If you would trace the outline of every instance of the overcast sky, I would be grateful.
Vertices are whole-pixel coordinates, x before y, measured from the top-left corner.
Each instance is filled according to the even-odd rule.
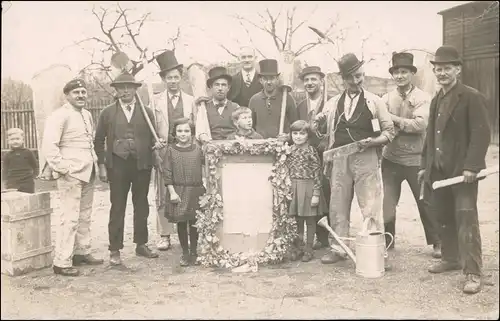
[[[317,9],[304,28],[299,29],[293,41],[294,50],[316,37],[306,26],[310,25],[322,30],[336,17],[340,17],[338,28],[352,27],[342,45],[342,53],[352,51],[361,56],[360,39],[368,37],[363,54],[368,59],[381,53],[413,48],[425,49],[434,52],[442,43],[442,21],[438,11],[468,2],[460,1],[332,2],[319,2],[309,1],[289,2],[271,1],[259,2],[233,1],[229,2],[203,1],[181,2],[169,1],[165,2],[124,2],[122,6],[136,9],[135,15],[151,11],[154,21],[145,26],[139,41],[153,50],[164,48],[168,38],[174,34],[179,25],[182,29],[182,41],[177,50],[177,59],[186,65],[192,62],[214,63],[233,59],[216,44],[221,43],[236,51],[239,45],[234,39],[239,39],[239,44],[249,44],[246,33],[230,15],[239,14],[257,22],[257,12],[262,12],[268,7],[273,14],[282,8],[297,6],[297,20],[306,18],[316,5]],[[94,4],[109,6],[111,2],[89,1],[62,1],[54,2],[2,1],[2,78],[9,76],[29,83],[35,73],[55,63],[66,63],[76,72],[89,63],[89,52],[73,46],[63,50],[76,41],[95,35],[100,36],[98,23],[90,10]],[[317,64],[327,71],[336,71],[336,66],[328,55],[338,55],[331,45],[316,48],[299,57],[310,65]],[[276,52],[270,37],[254,28],[250,28],[256,44],[268,58],[275,58]],[[387,77],[388,60],[381,58],[368,64],[366,70],[369,75]],[[153,71],[148,69],[145,73]]]

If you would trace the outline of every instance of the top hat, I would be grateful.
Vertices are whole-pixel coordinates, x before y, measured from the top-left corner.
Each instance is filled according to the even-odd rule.
[[[259,76],[279,76],[278,68],[278,64],[277,60],[273,59],[264,59],[260,61],[259,62],[259,68],[260,66]]]
[[[183,64],[179,64],[175,56],[174,52],[170,50],[167,50],[162,53],[156,57],[156,60],[160,68],[160,73],[169,71],[173,69],[179,68],[183,68]]]
[[[226,79],[228,80],[229,84],[232,82],[232,76],[229,75],[226,68],[221,66],[216,66],[209,70],[208,74],[209,78],[207,80],[207,87],[211,87],[214,81],[221,78]]]
[[[303,69],[299,75],[299,79],[303,80],[304,77],[309,74],[316,73],[314,74],[319,74],[322,78],[326,76],[325,75],[321,70],[320,67],[316,66],[308,66]]]
[[[430,61],[433,64],[457,64],[461,65],[462,61],[458,52],[456,48],[452,46],[442,46],[437,49],[435,56],[435,59]]]
[[[79,78],[78,78],[70,80],[63,88],[63,92],[65,95],[67,94],[73,90],[79,88],[87,88],[87,86],[84,80]]]
[[[341,57],[341,58],[338,62],[338,67],[340,72],[343,76],[347,76],[355,71],[361,67],[364,63],[364,61],[359,61],[355,54],[351,53],[349,53],[345,55]]]
[[[117,85],[121,85],[126,84],[133,85],[137,87],[139,87],[143,85],[139,82],[135,81],[135,80],[134,76],[128,73],[123,73],[119,75],[115,78],[115,80],[109,85],[112,87],[116,87]]]
[[[411,72],[416,73],[417,69],[413,64],[414,55],[408,52],[402,52],[400,53],[394,52],[392,56],[392,65],[389,69],[389,73],[392,74],[394,69],[400,68],[400,67],[409,69]]]

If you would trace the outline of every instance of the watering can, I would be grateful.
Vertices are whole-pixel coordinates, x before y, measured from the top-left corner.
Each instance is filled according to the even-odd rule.
[[[375,226],[375,222],[373,218],[366,218],[363,222],[363,227],[356,237],[356,257],[352,252],[342,239],[349,239],[339,237],[328,224],[326,216],[324,217],[318,221],[318,225],[326,228],[347,254],[352,259],[356,266],[356,274],[366,278],[378,278],[383,276],[385,272],[385,254],[387,249],[393,242],[393,235],[388,232],[384,233],[380,231],[370,230],[369,227],[371,221]],[[391,241],[386,248],[385,235],[390,235]]]

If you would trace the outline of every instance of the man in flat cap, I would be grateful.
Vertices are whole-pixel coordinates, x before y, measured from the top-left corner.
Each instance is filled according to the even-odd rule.
[[[481,240],[478,218],[477,200],[478,190],[477,173],[486,167],[485,158],[490,141],[490,130],[486,98],[475,89],[462,84],[458,79],[462,69],[462,61],[456,48],[449,46],[438,47],[433,62],[433,70],[441,89],[431,102],[428,126],[420,164],[419,180],[424,180],[426,184],[424,199],[430,201],[432,214],[436,216],[440,226],[440,233],[442,244],[442,260],[429,269],[432,274],[461,269],[466,276],[463,292],[473,294],[481,290],[482,263]],[[457,176],[464,176],[464,182],[462,183],[434,190],[430,188],[433,182]]]
[[[42,168],[44,173],[48,173],[57,179],[57,187],[60,193],[61,205],[61,212],[56,231],[55,254],[53,268],[54,273],[66,276],[78,276],[80,271],[73,266],[84,264],[96,265],[102,264],[104,260],[95,258],[91,253],[91,238],[90,229],[94,190],[94,184],[97,167],[97,157],[94,152],[93,139],[93,120],[90,112],[85,109],[88,95],[85,80],[77,78],[72,80],[65,85],[63,91],[66,96],[67,103],[53,112],[47,119],[41,148],[45,158],[46,162]]]
[[[413,85],[413,77],[417,70],[413,63],[413,55],[407,51],[399,53],[393,53],[391,66],[389,72],[395,81],[397,88],[383,96],[382,99],[386,105],[394,124],[396,132],[395,138],[383,148],[382,173],[384,188],[383,208],[384,216],[385,232],[391,233],[394,237],[392,241],[386,236],[386,245],[394,249],[396,228],[396,209],[400,198],[402,182],[406,180],[416,201],[428,245],[433,245],[433,258],[441,258],[441,247],[436,219],[428,210],[425,203],[420,199],[420,187],[417,179],[417,175],[419,170],[420,158],[425,138],[425,134],[428,122],[430,102],[430,95]]]
[[[165,146],[164,141],[155,143],[153,134],[147,123],[146,116],[154,124],[152,110],[143,106],[146,113],[143,113],[140,103],[136,98],[136,91],[142,85],[133,76],[127,73],[122,73],[110,84],[117,90],[117,101],[108,106],[101,112],[97,126],[95,138],[95,150],[98,157],[100,181],[110,183],[110,197],[111,203],[110,218],[108,226],[109,238],[110,265],[122,265],[120,252],[123,248],[124,228],[124,221],[128,195],[131,188],[134,211],[133,216],[133,241],[136,245],[136,255],[148,258],[157,258],[158,254],[150,249],[147,245],[148,239],[148,228],[147,223],[149,212],[148,194],[152,168],[154,164],[153,149],[160,149]]]
[[[256,94],[251,98],[248,106],[252,111],[254,115],[254,129],[265,138],[275,138],[278,136],[280,123],[282,101],[283,97],[282,92],[283,88],[279,88],[279,79],[278,64],[275,59],[264,59],[259,62],[260,69],[259,74],[259,79],[263,87],[262,91]],[[298,115],[295,100],[289,93],[287,93],[285,117],[283,138],[288,137],[289,127],[294,121],[298,120]]]
[[[323,122],[320,128],[315,121],[316,115],[322,112],[325,104],[332,97],[328,95],[325,102],[325,94],[322,88],[324,88],[325,75],[318,66],[308,66],[303,69],[299,75],[299,79],[303,82],[304,88],[306,92],[306,98],[297,105],[297,110],[299,119],[307,121],[311,123],[311,127],[314,132],[314,136],[310,138],[311,145],[318,150],[318,154],[322,164],[323,160],[324,144],[320,144],[326,133],[326,122]],[[314,250],[329,246],[328,237],[328,231],[321,226],[317,226],[316,231],[316,235],[317,241],[314,245]],[[330,188],[328,180],[323,176],[322,183],[322,188],[328,206],[330,199]],[[327,215],[328,218],[328,213],[321,213],[320,217]]]
[[[203,100],[206,105],[206,117],[202,117],[198,114],[196,119],[197,139],[202,142],[206,142],[210,140],[228,140],[230,135],[237,131],[232,119],[232,113],[240,106],[229,100],[227,96],[229,90],[232,82],[232,78],[227,72],[226,68],[221,66],[217,66],[209,70],[207,84],[212,94],[212,98],[200,97],[195,102],[199,105]]]
[[[333,230],[341,237],[347,237],[349,233],[351,206],[354,193],[356,193],[360,209],[364,219],[373,219],[377,230],[383,231],[382,194],[383,189],[380,168],[380,160],[379,155],[381,146],[391,141],[394,136],[394,125],[386,107],[378,96],[363,89],[364,72],[363,67],[364,61],[359,61],[354,54],[348,53],[337,62],[346,90],[328,101],[326,106],[328,142],[328,149],[334,149],[354,143],[359,147],[359,151],[352,154],[340,155],[325,163],[325,173],[330,180],[331,192],[329,217]],[[345,253],[332,238],[332,251],[327,252],[322,259],[322,263],[329,264],[345,259]],[[320,123],[325,118],[321,115],[317,118]]]

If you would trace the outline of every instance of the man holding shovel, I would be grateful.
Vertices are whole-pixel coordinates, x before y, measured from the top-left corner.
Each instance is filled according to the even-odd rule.
[[[490,130],[485,97],[475,89],[464,85],[457,80],[462,68],[462,62],[457,50],[450,46],[443,46],[437,49],[433,62],[434,74],[442,88],[431,102],[428,128],[418,175],[420,181],[424,180],[428,189],[433,182],[461,175],[465,178],[463,183],[435,190],[429,194],[425,189],[424,198],[430,201],[432,211],[441,226],[440,233],[442,244],[442,261],[428,269],[432,273],[442,273],[448,271],[462,269],[467,278],[462,291],[473,295],[481,290],[482,257],[477,205],[478,184],[476,176],[485,167],[485,158],[490,141]]]
[[[355,191],[364,220],[371,217],[375,220],[377,230],[383,232],[382,196],[382,181],[380,169],[379,148],[394,138],[394,126],[386,107],[378,96],[363,89],[364,72],[363,67],[364,61],[359,61],[354,54],[348,53],[339,60],[338,67],[346,88],[344,92],[336,96],[327,102],[326,111],[317,117],[319,124],[327,114],[328,149],[335,149],[352,144],[357,147],[356,152],[342,154],[330,160],[325,160],[325,175],[330,178],[331,194],[329,215],[333,230],[341,237],[348,237],[352,199]],[[332,251],[327,252],[321,260],[325,264],[330,264],[345,259],[344,252],[335,240],[331,240]]]

